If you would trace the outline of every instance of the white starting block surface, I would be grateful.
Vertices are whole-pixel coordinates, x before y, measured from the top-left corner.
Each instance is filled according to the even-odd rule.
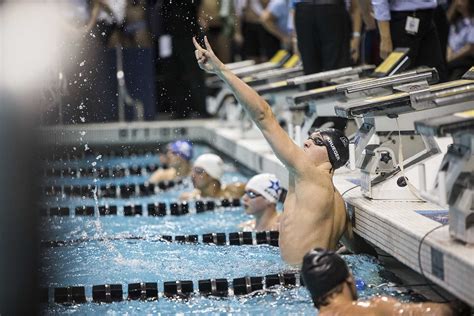
[[[447,225],[429,233],[441,224],[427,216],[435,216],[448,210],[429,202],[383,201],[370,200],[362,196],[358,187],[346,193],[344,197],[352,217],[355,232],[363,238],[391,255],[415,271],[420,272],[418,249],[423,237],[428,233],[422,244],[420,256],[422,269],[427,278],[444,288],[470,305],[474,307],[474,245],[464,245],[450,238]],[[158,144],[181,138],[204,142],[208,144],[256,172],[266,172],[275,173],[285,186],[288,181],[288,172],[278,160],[261,134],[228,127],[215,120],[194,120],[186,121],[94,124],[85,125],[48,127],[42,130],[43,138],[46,143],[60,145],[85,145]],[[334,185],[342,193],[355,186],[354,180],[358,179],[358,172],[340,168],[334,178]],[[425,216],[416,212],[425,212]]]

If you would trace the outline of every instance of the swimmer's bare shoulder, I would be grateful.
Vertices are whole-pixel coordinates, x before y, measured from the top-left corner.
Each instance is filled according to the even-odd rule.
[[[254,220],[248,220],[238,225],[238,227],[244,231],[250,231],[254,230],[256,223],[256,221]]]
[[[172,168],[167,168],[169,169],[159,169],[157,170],[150,176],[149,181],[151,183],[157,183],[161,181],[169,181],[175,179],[177,174],[176,169]]]
[[[391,315],[414,316],[428,315],[441,316],[452,316],[453,314],[452,309],[448,306],[450,305],[433,303],[402,303],[393,298],[387,297],[379,297],[366,301],[357,301],[350,304],[337,304],[330,308],[324,309],[320,314],[320,316],[336,315],[356,315],[379,316]]]
[[[223,197],[227,198],[238,199],[242,197],[245,191],[245,184],[240,182],[238,182],[234,183],[228,184],[223,187]]]

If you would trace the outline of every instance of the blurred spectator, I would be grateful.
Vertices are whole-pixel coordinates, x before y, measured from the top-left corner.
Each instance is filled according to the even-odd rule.
[[[147,4],[147,0],[128,0],[126,11],[125,23],[123,30],[123,47],[129,47],[150,48],[152,44],[151,36],[148,30],[149,29],[146,14]]]
[[[292,7],[294,10],[294,26],[296,33],[298,49],[303,63],[303,69],[305,74],[311,74],[340,68],[350,66],[351,62],[350,52],[351,30],[351,21],[348,10],[351,7],[350,0],[317,0],[313,1],[297,0],[292,0]],[[347,122],[346,119],[336,117],[332,118],[320,117],[315,121],[314,126],[321,126],[334,127],[340,130],[344,130]],[[319,87],[319,84],[310,84],[305,88],[310,89]]]
[[[269,54],[274,55],[279,48],[282,47],[288,50],[291,50],[291,40],[290,31],[288,27],[289,5],[287,0],[270,0],[270,2],[262,13],[261,18],[261,22],[265,29],[271,34],[275,37],[279,39],[280,45],[277,49],[273,48],[273,52],[269,52]]]
[[[474,65],[474,0],[455,0],[452,4],[448,13],[448,18],[451,24],[449,35],[449,45],[447,49],[447,57],[449,73],[449,78],[451,80],[460,78],[468,69]]]
[[[231,49],[230,44],[234,30],[234,9],[232,0],[224,0],[220,1],[210,0],[203,0],[199,12],[199,23],[206,34],[218,58],[225,63],[229,63],[231,60]]]
[[[361,64],[366,64],[379,65],[382,60],[379,53],[380,40],[379,33],[377,29],[376,21],[374,18],[371,0],[356,0],[359,6],[363,23],[363,31],[361,37],[361,49],[360,60]]]
[[[350,44],[350,49],[351,59],[353,64],[357,64],[359,62],[360,56],[361,35],[362,31],[362,16],[359,1],[357,0],[351,0],[350,5],[350,13],[352,21],[352,34]]]
[[[105,46],[114,47],[120,44],[120,30],[123,26],[125,19],[126,10],[127,4],[127,0],[92,0],[91,16],[89,21],[85,28],[85,32],[90,34],[93,38],[99,39]]]
[[[241,55],[242,59],[248,59],[255,60],[257,63],[269,60],[280,46],[279,39],[264,29],[261,23],[261,16],[265,8],[266,8],[270,0],[234,0],[237,20],[234,40],[238,46],[241,46]]]
[[[448,62],[446,57],[447,50],[445,49],[448,45],[449,26],[449,22],[447,18],[448,0],[437,0],[438,5],[434,12],[434,23],[436,27],[438,35],[440,41],[440,45],[442,53],[442,57],[445,64]]]
[[[380,45],[380,55],[384,60],[395,48],[402,47],[409,48],[410,67],[415,68],[421,66],[435,67],[438,71],[440,81],[446,81],[446,67],[443,56],[437,29],[434,22],[434,12],[438,5],[437,0],[416,1],[394,0],[372,0],[375,18],[377,18],[381,40]]]
[[[160,65],[165,87],[165,91],[160,93],[161,97],[160,104],[161,109],[169,110],[173,118],[194,118],[198,117],[202,118],[209,117],[205,105],[206,92],[204,81],[204,75],[195,62],[194,48],[192,41],[192,36],[202,36],[198,20],[198,10],[201,5],[201,0],[187,1],[174,1],[164,0],[157,3],[158,13],[157,18],[161,27],[159,37]]]

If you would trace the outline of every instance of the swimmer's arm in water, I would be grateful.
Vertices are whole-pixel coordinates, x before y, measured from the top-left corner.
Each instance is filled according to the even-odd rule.
[[[250,231],[254,230],[255,226],[255,220],[250,220],[239,224],[238,227],[244,231]]]
[[[205,49],[200,46],[193,37],[193,42],[196,48],[195,53],[200,68],[210,73],[214,73],[229,86],[236,98],[259,128],[277,156],[285,165],[289,169],[293,172],[302,173],[307,165],[305,156],[302,149],[293,142],[275,118],[271,109],[267,102],[250,87],[228,69],[215,55],[206,37],[205,38]]]
[[[173,167],[168,169],[159,169],[154,172],[150,177],[148,181],[151,183],[155,183],[155,184],[161,181],[165,181],[174,180],[176,177],[176,171]]]
[[[224,196],[222,197],[234,199],[239,199],[244,195],[245,191],[245,183],[237,182],[236,183],[232,183],[224,186],[223,190],[224,194]]]
[[[194,189],[193,191],[189,192],[184,192],[180,195],[179,199],[182,200],[187,200],[200,198],[201,194],[200,190]]]
[[[454,315],[453,310],[448,304],[433,303],[429,302],[421,303],[402,303],[397,300],[393,298],[385,297],[379,297],[369,301],[369,306],[373,308],[377,315],[399,315],[420,316],[424,315],[445,316],[449,316]],[[364,306],[364,303],[360,301],[360,305]]]

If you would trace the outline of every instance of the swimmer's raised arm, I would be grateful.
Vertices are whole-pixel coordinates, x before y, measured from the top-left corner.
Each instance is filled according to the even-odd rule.
[[[215,55],[206,37],[205,42],[206,49],[200,46],[193,37],[193,43],[196,48],[195,53],[200,68],[210,73],[214,73],[229,86],[236,98],[259,128],[277,156],[283,163],[288,168],[297,173],[302,172],[307,165],[305,156],[302,152],[301,148],[295,144],[279,124],[267,102],[250,87],[227,68]],[[297,153],[301,151],[301,155]]]

